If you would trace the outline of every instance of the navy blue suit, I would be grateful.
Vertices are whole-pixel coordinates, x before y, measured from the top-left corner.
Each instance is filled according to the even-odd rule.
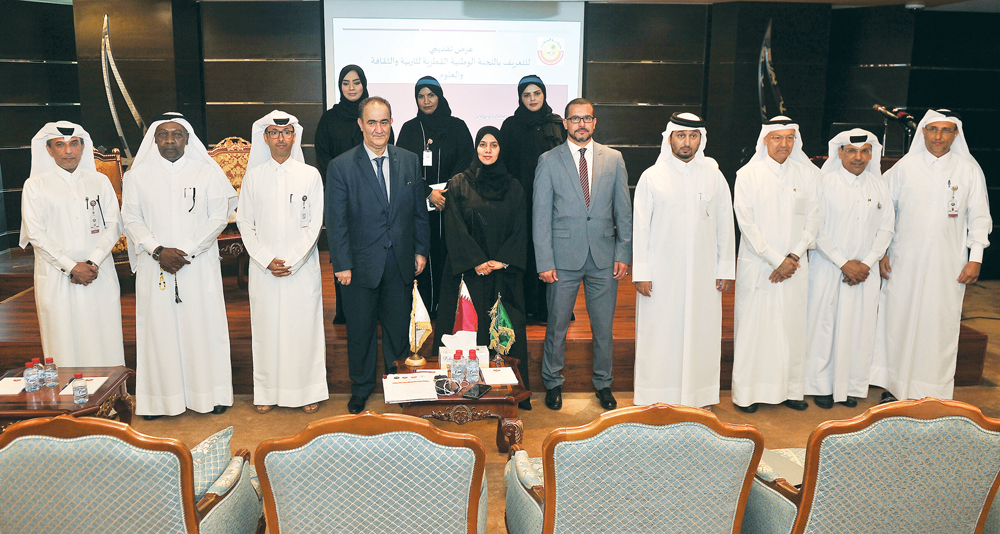
[[[363,144],[342,154],[330,162],[327,169],[325,213],[331,263],[335,272],[352,270],[351,284],[342,287],[348,335],[349,370],[352,381],[352,395],[367,398],[375,387],[376,351],[376,323],[381,323],[384,361],[387,372],[393,372],[393,362],[408,355],[408,329],[415,269],[415,254],[429,256],[429,232],[424,183],[417,154],[387,144],[383,166],[388,169],[389,201],[387,201]]]

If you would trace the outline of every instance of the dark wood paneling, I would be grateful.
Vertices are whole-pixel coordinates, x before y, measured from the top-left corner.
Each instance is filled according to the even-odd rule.
[[[22,187],[30,172],[30,165],[31,153],[29,148],[22,148],[18,149],[6,149],[0,150],[0,169],[2,169],[2,179],[0,179],[0,189],[18,189]]]
[[[831,65],[841,66],[910,64],[912,55],[915,12],[900,5],[832,10],[831,20],[829,61]]]
[[[115,59],[173,59],[172,0],[134,0],[124,1],[102,0],[74,0],[73,7],[76,32],[77,60],[88,59],[98,61],[101,56],[101,39],[104,15],[108,13],[112,48]]]
[[[80,115],[80,106],[18,106],[12,107],[0,106],[0,147],[12,147],[29,146],[31,138],[48,122],[67,120],[79,123]]]
[[[320,61],[293,61],[241,62],[205,62],[205,97],[208,102],[322,102],[323,66]]]
[[[871,109],[875,103],[888,107],[905,107],[907,102],[907,90],[910,71],[910,67],[870,67],[831,65],[828,71],[827,106],[831,111],[848,108],[860,109],[865,108],[875,116],[878,113]]]
[[[0,0],[0,58],[6,59],[72,61],[76,60],[76,45],[73,32],[73,6],[14,0]]]
[[[658,146],[662,140],[662,134],[672,113],[677,112],[691,112],[700,115],[701,111],[700,106],[636,106],[602,105],[597,104],[595,108],[595,115],[598,119],[598,128],[594,136],[602,143],[616,145],[651,145]]]
[[[1000,34],[997,30],[1000,25],[1000,13],[942,12],[938,11],[934,12],[921,11],[916,14],[915,21],[912,64],[918,66],[957,68],[986,68],[995,69],[1000,67]]]
[[[313,144],[314,140],[315,127],[324,110],[322,104],[284,104],[280,106],[270,105],[215,105],[207,106],[208,142],[215,143],[226,137],[237,136],[250,139],[252,126],[254,122],[278,107],[282,110],[297,117],[304,128],[303,139],[303,144]]]
[[[761,43],[766,31],[769,20],[773,20],[772,35],[772,60],[776,63],[815,64],[819,59],[825,66],[829,51],[831,9],[830,4],[777,2],[741,2],[733,4],[716,4],[712,6],[713,27],[712,34],[713,41],[718,35],[714,21],[719,8],[737,10],[736,28],[730,29],[735,35],[734,62],[756,63],[760,53]],[[730,39],[724,34],[720,37],[724,40]],[[716,61],[713,47],[712,61]]]
[[[201,3],[204,57],[208,59],[221,58],[225,59],[242,58],[299,58],[320,59],[322,55],[322,2],[252,2],[205,2]],[[370,16],[379,16],[376,12]]]
[[[79,87],[77,65],[61,63],[0,63],[0,93],[3,103],[79,103]]]
[[[642,173],[654,164],[660,152],[660,147],[612,147],[621,152],[626,165],[629,184],[632,188],[636,185]]]
[[[981,166],[986,176],[986,180],[989,187],[1000,188],[1000,146],[994,145],[994,147],[987,149],[970,149],[973,156]],[[1000,224],[1000,213],[994,217],[994,224]],[[991,206],[996,207],[1000,207],[1000,203],[995,203],[991,202]]]
[[[5,219],[8,233],[19,235],[21,215],[21,191],[7,191],[2,194],[5,213]],[[16,246],[17,237],[15,237],[7,243],[10,246]]]
[[[709,6],[699,5],[628,4],[594,4],[588,3],[586,7],[584,32],[588,61],[600,60],[611,61],[668,60],[701,62],[704,60]]]
[[[1000,64],[993,70],[926,69],[914,66],[911,71],[908,106],[910,108],[986,109],[998,109],[996,100],[1000,83]]]
[[[628,63],[588,63],[587,68],[587,76],[584,82],[584,93],[588,99],[596,102],[613,103],[644,103],[678,105],[699,105],[703,100],[704,64]]]

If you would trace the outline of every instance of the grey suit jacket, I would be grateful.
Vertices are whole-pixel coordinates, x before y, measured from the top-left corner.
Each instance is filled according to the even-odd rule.
[[[620,152],[595,142],[593,164],[591,172],[591,200],[589,210],[585,203],[577,166],[570,151],[575,145],[567,142],[541,155],[536,169],[533,197],[533,236],[538,273],[554,269],[578,270],[583,268],[589,252],[598,268],[604,269],[612,266],[614,261],[630,264],[632,255],[632,212],[626,168]]]

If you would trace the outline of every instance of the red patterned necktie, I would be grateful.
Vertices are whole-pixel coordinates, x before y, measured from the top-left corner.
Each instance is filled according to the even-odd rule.
[[[579,172],[581,184],[586,206],[589,210],[590,200],[589,176],[587,163],[585,157],[586,148],[580,148]]]

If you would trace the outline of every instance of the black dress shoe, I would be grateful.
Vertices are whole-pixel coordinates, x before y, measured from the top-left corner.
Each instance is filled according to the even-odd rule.
[[[840,404],[847,407],[852,408],[856,407],[858,403],[858,399],[855,397],[848,396],[846,400],[838,403]]]
[[[814,397],[814,403],[819,407],[825,409],[830,409],[834,405],[833,395],[818,395]]]
[[[363,397],[352,395],[347,404],[349,412],[352,414],[358,414],[364,410],[367,399]]]
[[[217,405],[213,408],[212,413],[217,415],[224,414],[229,406],[219,405]]]
[[[561,394],[562,386],[556,386],[546,391],[545,404],[550,410],[560,410],[562,406],[562,398]]]
[[[883,404],[891,402],[895,402],[899,400],[889,391],[884,391],[881,396],[879,404]]]
[[[144,415],[143,418],[144,420],[149,421],[155,420],[160,418],[164,416],[162,415]]]
[[[803,400],[797,400],[787,399],[782,404],[794,410],[800,411],[808,409],[808,403]]]
[[[759,404],[757,403],[753,403],[748,406],[744,407],[744,406],[735,405],[739,410],[748,413],[754,413],[758,410]]]
[[[532,407],[530,398],[521,401],[518,403],[518,407],[520,410],[531,411]]]
[[[606,410],[614,410],[617,406],[617,402],[609,386],[596,391],[596,395],[599,400],[602,407]]]

